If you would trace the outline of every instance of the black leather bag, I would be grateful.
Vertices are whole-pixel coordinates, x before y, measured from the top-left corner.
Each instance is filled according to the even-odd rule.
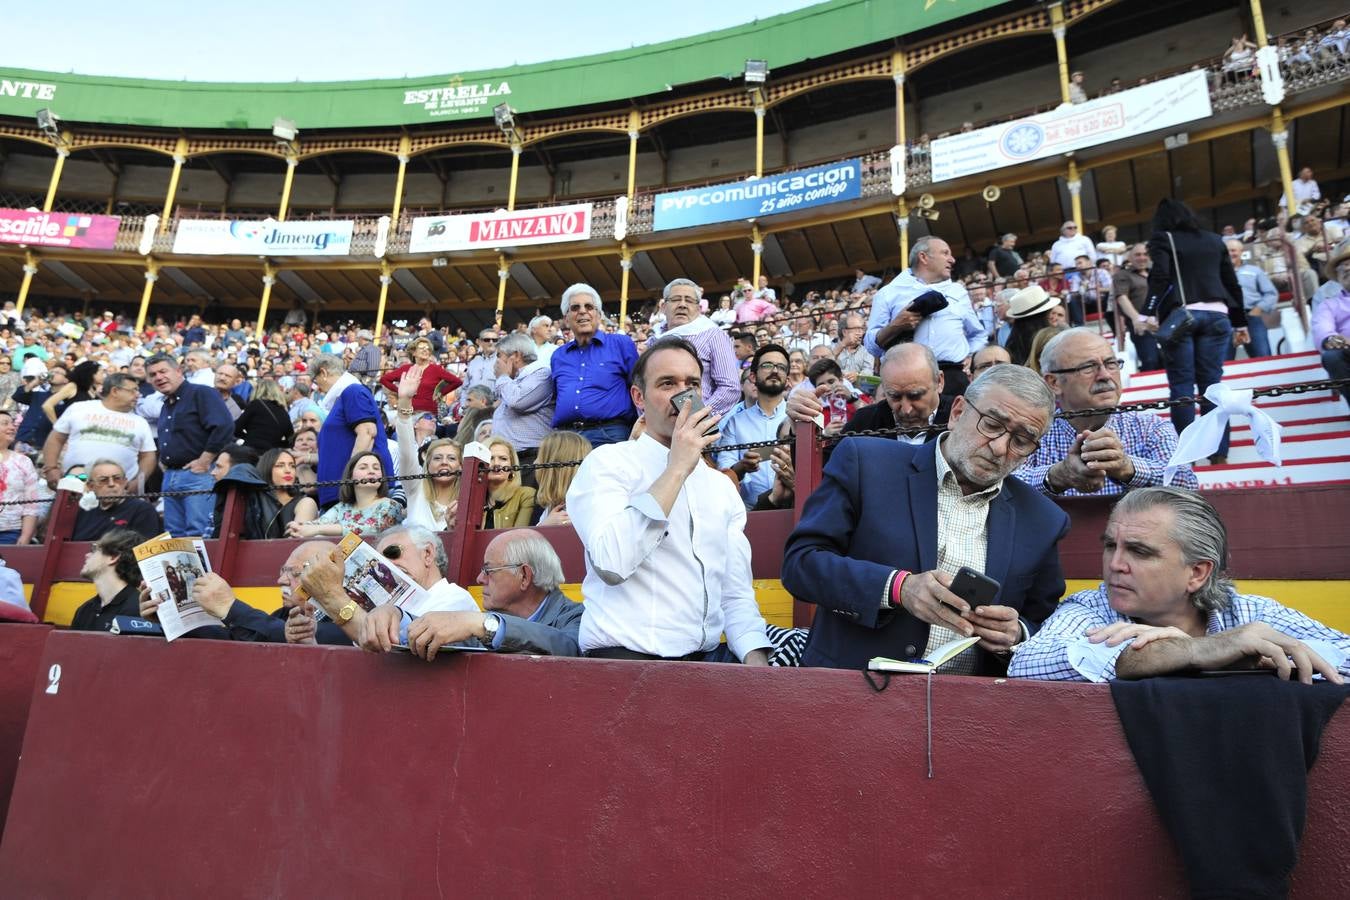
[[[1165,317],[1159,326],[1156,336],[1159,342],[1166,345],[1175,344],[1188,336],[1194,331],[1196,324],[1193,316],[1187,307],[1184,286],[1180,271],[1179,259],[1171,232],[1167,232],[1173,262],[1174,276],[1178,289],[1180,305]]]

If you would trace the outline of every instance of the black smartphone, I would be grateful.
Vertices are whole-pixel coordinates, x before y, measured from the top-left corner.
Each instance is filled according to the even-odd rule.
[[[954,594],[966,601],[971,609],[992,603],[1000,588],[1000,584],[991,578],[968,567],[962,567],[957,573],[948,589]],[[947,605],[955,611],[954,607]]]
[[[672,398],[672,412],[676,417],[684,407],[688,405],[690,416],[704,408],[704,404],[701,397],[701,388],[690,388],[676,394]],[[718,430],[715,426],[705,430],[704,435],[716,434]]]

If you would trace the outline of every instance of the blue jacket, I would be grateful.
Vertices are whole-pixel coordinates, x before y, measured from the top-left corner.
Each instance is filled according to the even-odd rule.
[[[824,470],[822,483],[806,502],[801,520],[787,541],[782,572],[783,585],[797,598],[818,605],[802,665],[862,669],[871,657],[912,658],[924,653],[930,626],[902,610],[883,610],[880,604],[892,571],[924,572],[937,568],[937,511],[936,440],[917,446],[879,438],[847,438],[836,447]],[[989,509],[986,574],[1002,585],[994,603],[1016,608],[1031,632],[1052,613],[1066,588],[1056,545],[1067,531],[1070,519],[1060,508],[1014,477],[1007,477]],[[1007,664],[981,649],[977,673],[1000,672]]]

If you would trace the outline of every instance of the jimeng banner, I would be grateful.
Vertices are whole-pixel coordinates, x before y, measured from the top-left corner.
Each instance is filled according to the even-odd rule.
[[[757,218],[855,199],[861,196],[861,161],[855,158],[808,169],[786,172],[760,178],[681,191],[658,194],[655,199],[653,231],[676,229],[743,219]]]
[[[353,221],[296,221],[184,219],[177,225],[172,252],[180,254],[279,256],[347,255],[350,251],[353,228]]]
[[[935,140],[931,143],[932,181],[936,183],[1027,162],[1173,127],[1211,116],[1207,73],[1195,71],[1078,104],[1067,104],[1042,114]]]
[[[410,253],[441,252],[498,248],[590,240],[593,205],[587,204],[510,211],[500,210],[490,213],[418,217],[413,220],[409,249]]]

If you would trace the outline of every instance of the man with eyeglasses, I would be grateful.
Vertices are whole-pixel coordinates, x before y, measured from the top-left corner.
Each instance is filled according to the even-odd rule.
[[[1056,418],[1036,451],[1014,475],[1047,495],[1119,495],[1130,489],[1162,485],[1165,466],[1177,446],[1177,434],[1170,422],[1152,412],[1123,412]],[[1061,412],[1118,406],[1121,394],[1120,360],[1114,356],[1111,344],[1089,328],[1078,327],[1059,333],[1046,344],[1040,360],[1043,376]],[[1171,483],[1179,488],[1198,489],[1198,480],[1189,466],[1181,466]]]
[[[463,386],[465,392],[476,384],[484,384],[490,388],[494,386],[496,379],[495,369],[497,358],[497,347],[501,336],[493,327],[481,329],[477,341],[477,354],[469,360]]]
[[[973,355],[971,361],[971,379],[975,378],[988,369],[996,365],[1011,364],[1011,356],[1005,348],[997,344],[990,344]]]
[[[702,398],[704,403],[720,416],[725,416],[737,402],[740,396],[739,365],[730,337],[707,316],[702,314],[700,307],[701,290],[696,283],[686,278],[676,278],[666,285],[660,310],[665,315],[665,327],[660,337],[681,337],[693,345],[698,352],[703,368]]]
[[[845,379],[856,385],[858,375],[871,375],[876,372],[877,360],[863,344],[863,337],[866,331],[866,319],[857,313],[849,313],[844,315],[838,341],[835,347],[834,357],[844,374]]]
[[[985,370],[952,405],[947,435],[919,446],[861,437],[840,442],[785,549],[782,583],[795,596],[833,614],[816,616],[801,664],[861,670],[873,656],[907,659],[927,657],[936,647],[960,637],[979,637],[978,643],[940,667],[939,672],[954,674],[1002,674],[1012,648],[1029,637],[1054,608],[1066,588],[1056,546],[1070,525],[1067,515],[1025,483],[1007,476],[1035,451],[1053,416],[1054,397],[1041,379],[1024,367],[1004,365]],[[1001,585],[993,603],[974,607],[948,589],[962,566],[985,574]]]
[[[112,528],[126,528],[139,533],[147,541],[163,531],[160,517],[152,505],[143,499],[127,496],[130,490],[122,464],[112,459],[99,459],[87,468],[86,487],[98,501],[90,508],[81,508],[78,512],[70,539],[79,542],[97,540]]]
[[[788,413],[784,398],[789,368],[788,352],[779,344],[766,344],[758,348],[751,362],[750,371],[757,388],[756,401],[744,407],[721,424],[721,436],[717,445],[735,445],[775,440],[778,436],[779,427]],[[748,508],[752,508],[764,492],[772,489],[775,475],[766,463],[770,454],[767,450],[717,451],[715,458],[718,468],[732,472],[738,480],[741,497]]]
[[[1080,232],[1078,223],[1069,219],[1062,224],[1059,238],[1051,246],[1047,260],[1052,264],[1059,264],[1064,272],[1074,269],[1076,257],[1087,256],[1090,260],[1095,259],[1096,251],[1092,240]]]
[[[573,338],[554,352],[549,360],[556,404],[552,425],[556,429],[575,431],[588,439],[594,447],[627,440],[637,416],[629,393],[629,377],[639,355],[633,339],[624,333],[606,333],[601,330],[602,305],[597,290],[585,284],[573,284],[562,294],[560,308]]]
[[[113,373],[105,376],[101,400],[72,403],[62,414],[44,444],[44,472],[49,486],[54,488],[64,469],[77,465],[87,466],[99,459],[111,459],[121,464],[131,491],[138,491],[158,464],[156,437],[145,420],[134,412],[140,396],[138,385],[129,374]]]

